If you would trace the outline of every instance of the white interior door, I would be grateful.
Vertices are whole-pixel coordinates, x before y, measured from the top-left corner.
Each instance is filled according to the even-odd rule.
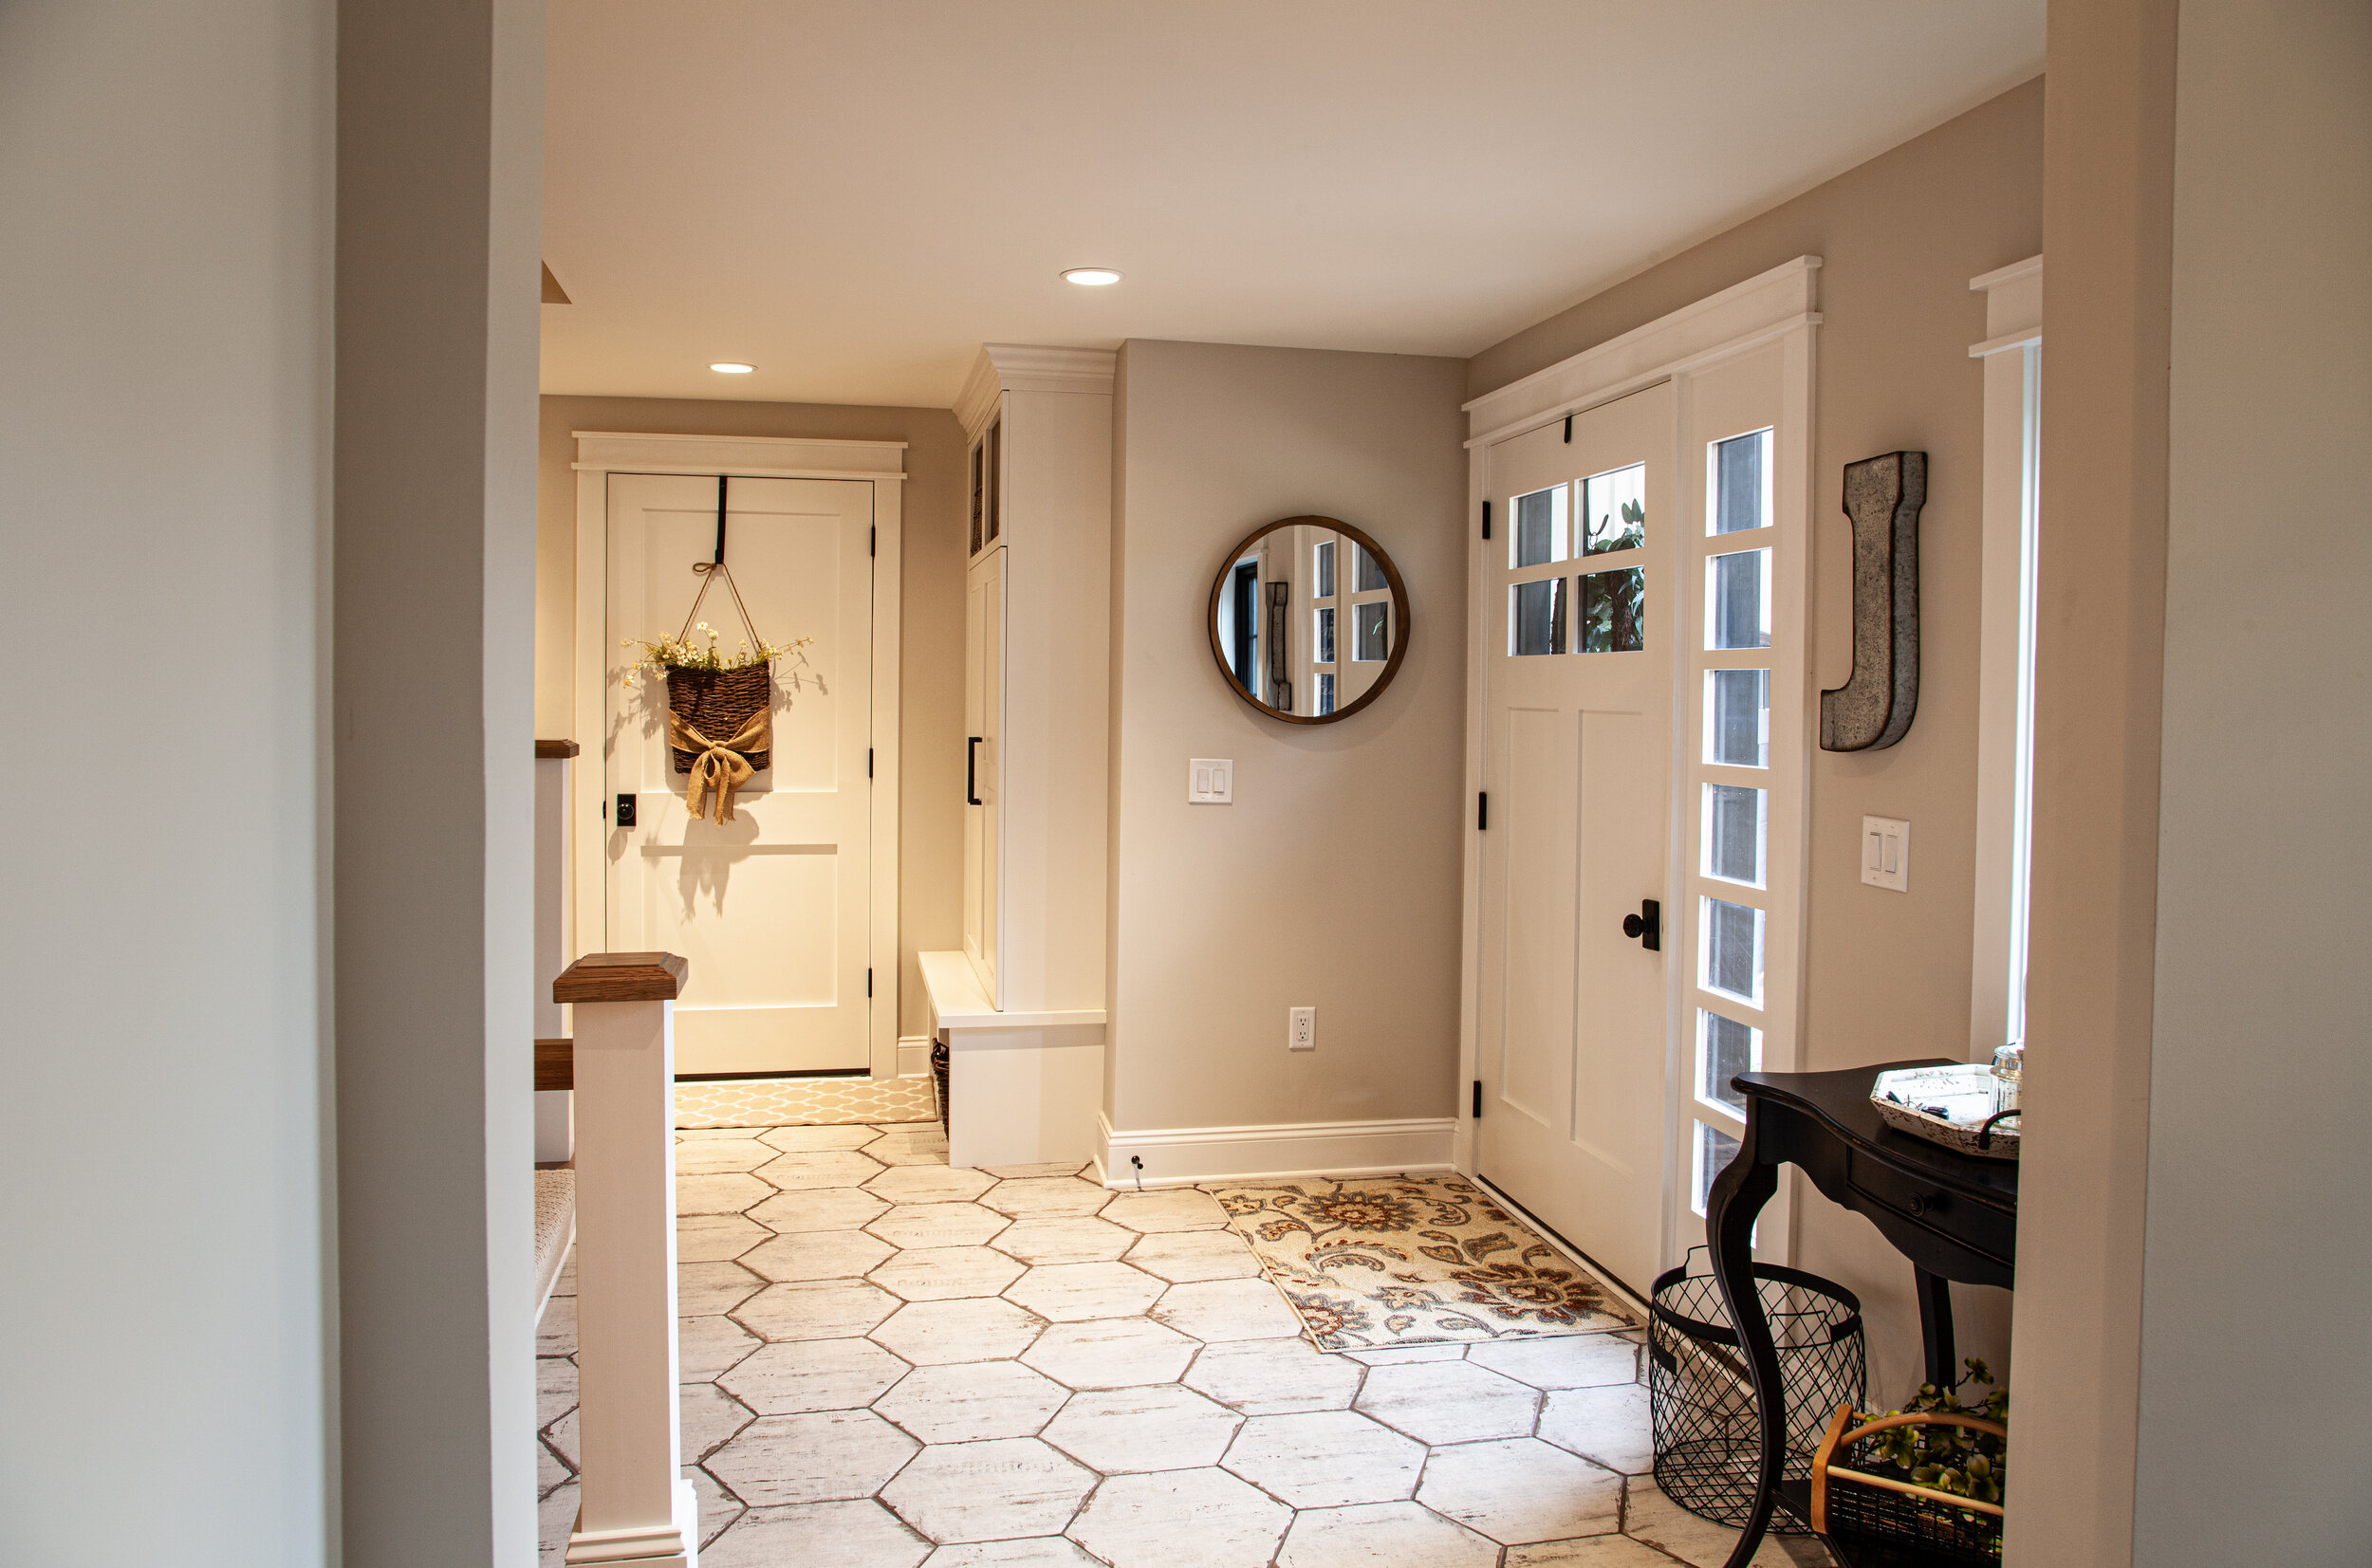
[[[732,822],[692,819],[667,741],[664,682],[649,674],[630,692],[615,678],[633,655],[620,643],[677,631],[701,586],[693,565],[713,559],[718,534],[718,482],[714,477],[612,474],[608,497],[607,640],[612,665],[603,740],[608,798],[606,944],[611,950],[669,950],[687,957],[691,973],[675,1016],[677,1069],[684,1076],[867,1068],[873,485],[865,481],[732,479],[725,558],[758,635],[777,644],[814,639],[774,665],[772,761],[740,790]],[[699,605],[729,656],[749,633],[721,580]],[[636,824],[619,826],[618,801],[633,796]]]
[[[1668,886],[1674,648],[1677,626],[1674,389],[1667,382],[1574,417],[1524,434],[1491,448],[1488,470],[1495,530],[1486,548],[1483,890],[1479,1037],[1485,1109],[1477,1128],[1477,1170],[1637,1293],[1645,1295],[1659,1265],[1667,1162],[1668,955],[1677,943]],[[1663,906],[1663,950],[1650,950],[1623,926],[1651,898]]]
[[[991,1005],[1002,1007],[997,973],[1001,922],[1000,858],[1002,845],[999,805],[1001,776],[1001,735],[1004,707],[1004,548],[995,548],[974,562],[968,571],[966,692],[967,761],[964,920],[965,948]]]

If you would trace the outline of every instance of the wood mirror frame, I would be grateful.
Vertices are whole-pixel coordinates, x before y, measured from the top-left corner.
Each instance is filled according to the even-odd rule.
[[[1365,532],[1335,518],[1301,514],[1277,520],[1252,530],[1224,557],[1213,580],[1206,619],[1211,653],[1224,681],[1233,693],[1265,716],[1298,725],[1323,725],[1345,719],[1370,705],[1388,688],[1401,665],[1414,629],[1404,581],[1393,559]],[[1305,715],[1280,710],[1252,696],[1237,678],[1219,636],[1220,606],[1235,564],[1261,540],[1278,529],[1305,526],[1331,531],[1355,543],[1380,564],[1390,592],[1394,621],[1394,638],[1383,667],[1368,689],[1354,700],[1330,713]],[[1348,563],[1338,563],[1338,571],[1348,571]]]

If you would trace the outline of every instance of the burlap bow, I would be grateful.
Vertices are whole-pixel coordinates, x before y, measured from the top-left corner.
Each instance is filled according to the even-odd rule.
[[[669,709],[669,741],[675,748],[698,752],[690,769],[687,796],[688,810],[695,821],[704,817],[708,792],[713,788],[716,807],[715,821],[720,824],[734,821],[733,801],[736,791],[753,776],[754,769],[747,759],[747,753],[770,749],[771,705],[760,707],[733,735],[721,742],[712,740]]]

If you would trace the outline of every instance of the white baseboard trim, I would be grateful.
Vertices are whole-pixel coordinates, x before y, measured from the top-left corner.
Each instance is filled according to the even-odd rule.
[[[930,1054],[934,1041],[927,1037],[900,1037],[898,1042],[898,1076],[901,1078],[917,1078],[929,1076],[931,1070]]]
[[[1099,1113],[1097,1168],[1106,1187],[1127,1190],[1183,1186],[1216,1180],[1345,1177],[1451,1170],[1454,1117],[1118,1131]]]

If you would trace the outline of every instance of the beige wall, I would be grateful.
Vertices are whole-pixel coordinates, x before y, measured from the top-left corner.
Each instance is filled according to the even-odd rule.
[[[901,596],[901,745],[899,1008],[901,1036],[920,1035],[928,1006],[915,954],[961,946],[959,907],[963,756],[964,437],[952,413],[943,410],[733,401],[552,396],[543,397],[539,457],[536,642],[538,735],[586,740],[573,733],[575,491],[573,430],[907,441]]]
[[[1971,277],[2040,252],[2043,85],[2039,78],[1478,355],[1469,365],[1469,395],[1489,391],[1804,253],[1823,256],[1818,355],[1813,657],[1822,687],[1843,686],[1851,668],[1850,533],[1840,497],[1844,464],[1902,448],[1929,453],[1929,498],[1921,519],[1921,685],[1917,719],[1904,740],[1885,751],[1813,754],[1804,1066],[1811,1071],[1921,1056],[1966,1057],[1969,1047],[1974,895],[1983,375],[1967,348],[1985,337],[1984,300],[1968,289]],[[1871,1316],[1872,1397],[1896,1402],[1919,1379],[1911,1269],[1864,1221],[1813,1197],[1800,1204],[1799,1262],[1859,1290]],[[1901,895],[1861,885],[1858,833],[1863,814],[1908,819],[1914,825],[1910,892]],[[2006,1360],[2008,1299],[2001,1291],[1959,1289],[1963,1351]]]
[[[1120,1131],[1452,1115],[1457,1042],[1464,662],[1464,468],[1458,360],[1132,341],[1122,352],[1116,478],[1110,1114]],[[1394,686],[1369,709],[1336,725],[1293,727],[1257,713],[1231,691],[1210,655],[1205,617],[1211,581],[1228,549],[1258,525],[1302,512],[1335,516],[1369,531],[1400,566],[1410,587],[1413,640]],[[1189,806],[1186,769],[1195,756],[1235,760],[1234,804]],[[1318,1007],[1318,1049],[1287,1053],[1288,1008]]]
[[[326,969],[327,610],[334,7],[312,0],[228,0],[194,7],[138,0],[25,0],[0,11],[0,599],[13,656],[3,759],[11,806],[1,929],[0,1157],[6,1285],[0,1288],[0,1562],[302,1565],[336,1561],[336,1299],[328,1193]],[[111,746],[100,709],[127,718]]]
[[[2372,415],[2372,8],[2352,0],[2182,0],[2175,111],[2162,766],[2133,1561],[2156,1568],[2200,1568],[2250,1561],[2336,1568],[2372,1552],[2372,1503],[2354,1444],[2319,1436],[2350,1430],[2372,1402],[2372,1272],[2363,1250],[2372,1217],[2363,1181],[2363,1108],[2372,1101],[2372,983],[2356,951],[2372,857],[2363,815],[2372,773],[2372,661],[2365,656],[2362,600],[2372,583],[2372,534],[2363,526],[2361,477]],[[2233,1336],[2212,1299],[2227,1290],[2266,1307],[2260,1331]],[[2213,1423],[2215,1485],[2201,1485],[2202,1422]]]

